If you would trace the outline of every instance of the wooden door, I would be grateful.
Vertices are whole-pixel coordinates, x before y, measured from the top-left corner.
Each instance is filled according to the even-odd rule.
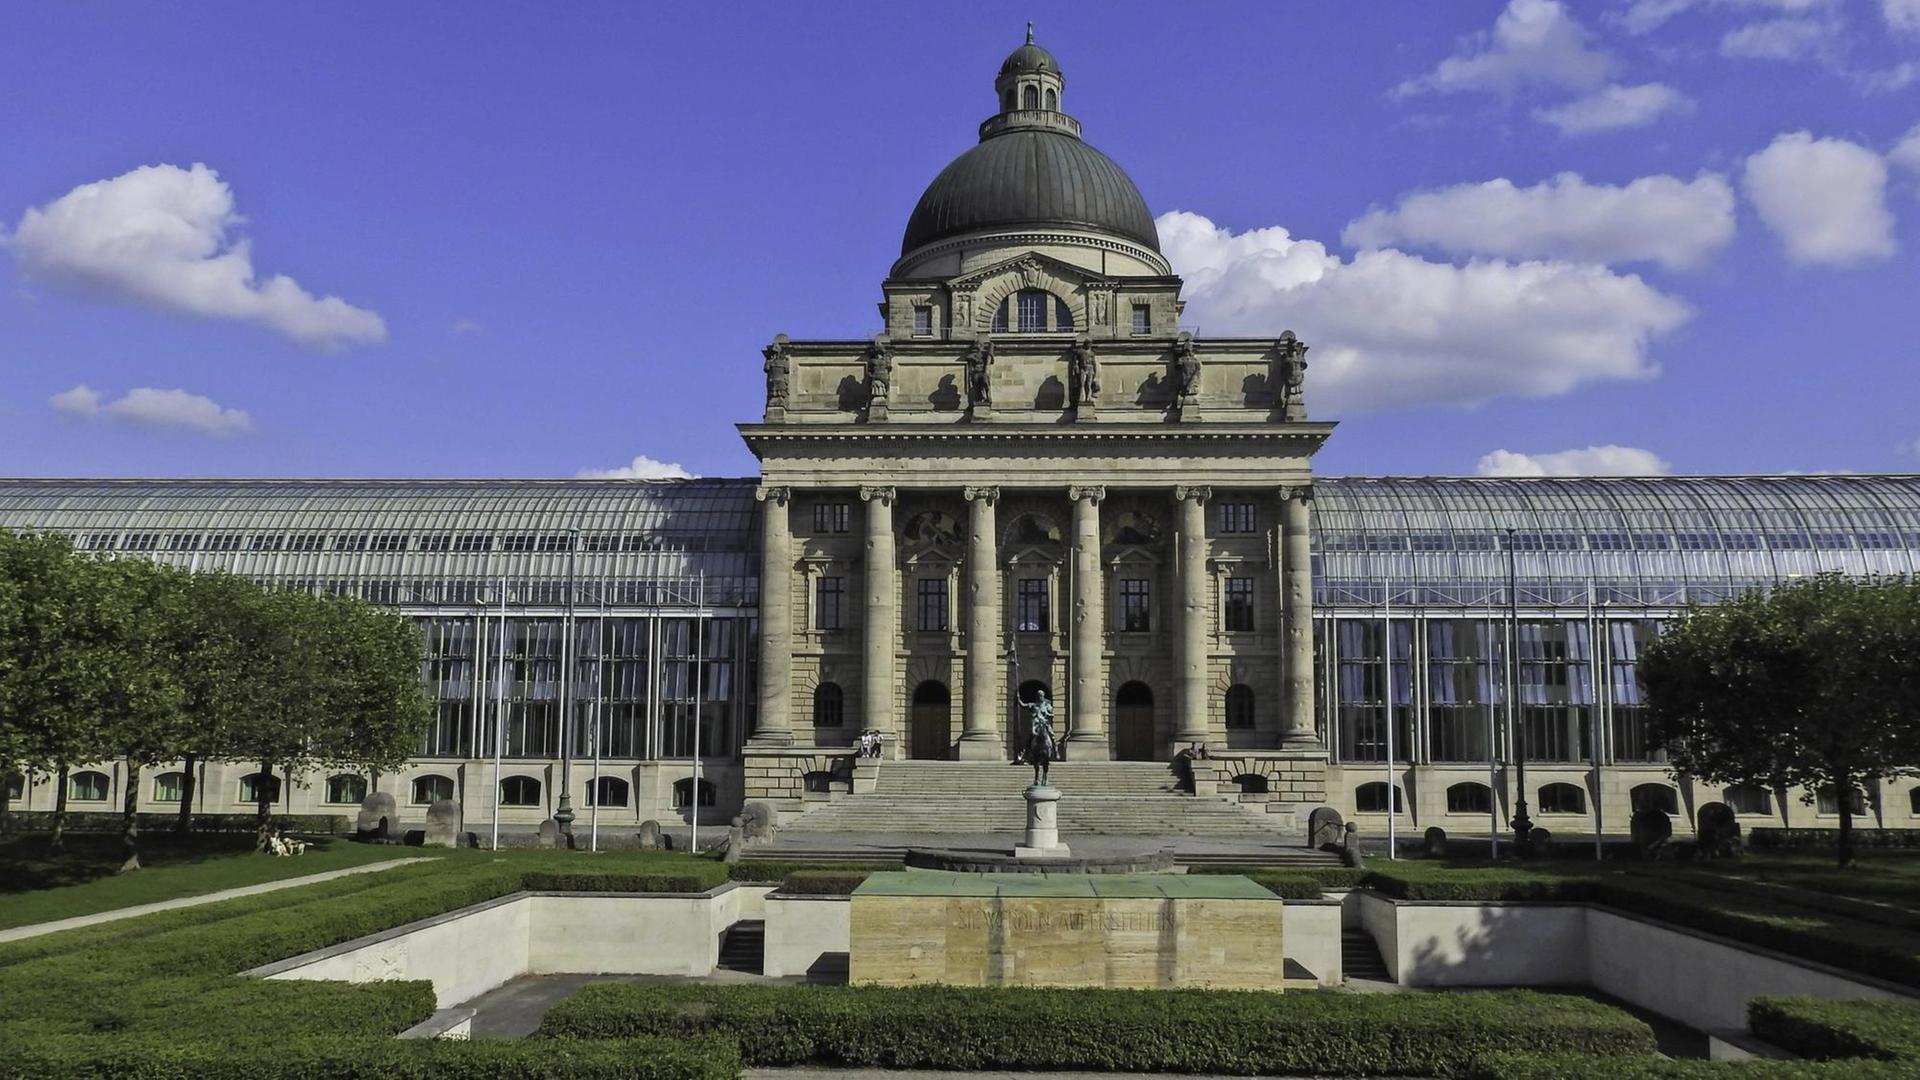
[[[1126,761],[1151,761],[1160,759],[1155,734],[1154,706],[1151,690],[1140,682],[1128,682],[1116,694],[1112,727],[1115,759]]]
[[[950,711],[950,695],[946,685],[928,680],[915,689],[911,707],[908,750],[911,758],[921,760],[943,760],[948,758],[951,746]]]

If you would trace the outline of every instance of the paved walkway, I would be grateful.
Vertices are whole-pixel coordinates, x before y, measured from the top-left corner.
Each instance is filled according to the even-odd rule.
[[[160,912],[218,902],[320,883],[355,874],[377,872],[408,864],[431,861],[433,857],[409,857],[287,879],[117,909],[55,921],[33,924],[0,931],[0,943],[8,942]]]

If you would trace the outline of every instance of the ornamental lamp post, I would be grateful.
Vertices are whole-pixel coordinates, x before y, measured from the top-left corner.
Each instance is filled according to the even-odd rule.
[[[566,596],[561,647],[563,692],[561,733],[560,794],[554,820],[569,849],[574,847],[572,826],[576,816],[573,808],[570,785],[571,757],[574,722],[573,709],[574,693],[571,649],[573,645],[574,623],[575,564],[579,533],[578,528],[571,528],[568,532]]]
[[[1508,704],[1509,724],[1516,769],[1516,800],[1512,826],[1516,851],[1523,856],[1527,853],[1528,842],[1533,825],[1528,814],[1524,717],[1516,726],[1518,688],[1516,652],[1519,638],[1517,616],[1517,567],[1515,547],[1515,529],[1508,527],[1506,531],[1508,555],[1508,584],[1509,628],[1507,648]]]

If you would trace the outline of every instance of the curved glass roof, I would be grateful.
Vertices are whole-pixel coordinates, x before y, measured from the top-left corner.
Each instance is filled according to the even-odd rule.
[[[581,604],[685,606],[704,573],[711,606],[749,607],[757,602],[757,505],[752,478],[674,481],[508,480],[0,480],[0,527],[67,531],[84,550],[132,552],[196,568],[219,568],[259,579],[350,589],[384,602],[470,607],[494,597],[504,578],[510,603],[558,604],[571,553]],[[1476,610],[1505,605],[1510,551],[1522,608],[1580,608],[1589,603],[1666,609],[1830,570],[1866,575],[1920,572],[1920,476],[1850,476],[1600,478],[1316,478],[1314,488],[1314,573],[1318,605],[1337,610],[1393,605]]]

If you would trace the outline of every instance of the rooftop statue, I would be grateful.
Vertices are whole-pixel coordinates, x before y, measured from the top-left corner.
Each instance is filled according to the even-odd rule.
[[[891,375],[893,367],[893,354],[891,346],[884,338],[877,338],[868,349],[865,359],[865,373],[870,417],[877,419],[885,417],[889,399]]]
[[[1279,360],[1281,383],[1281,404],[1285,418],[1296,420],[1305,419],[1303,391],[1308,365],[1305,358],[1309,346],[1299,340],[1292,330],[1282,332],[1276,346]]]
[[[788,403],[791,368],[789,352],[789,338],[784,334],[778,334],[772,343],[763,350],[767,397],[767,408],[770,412],[776,409],[784,410]]]

